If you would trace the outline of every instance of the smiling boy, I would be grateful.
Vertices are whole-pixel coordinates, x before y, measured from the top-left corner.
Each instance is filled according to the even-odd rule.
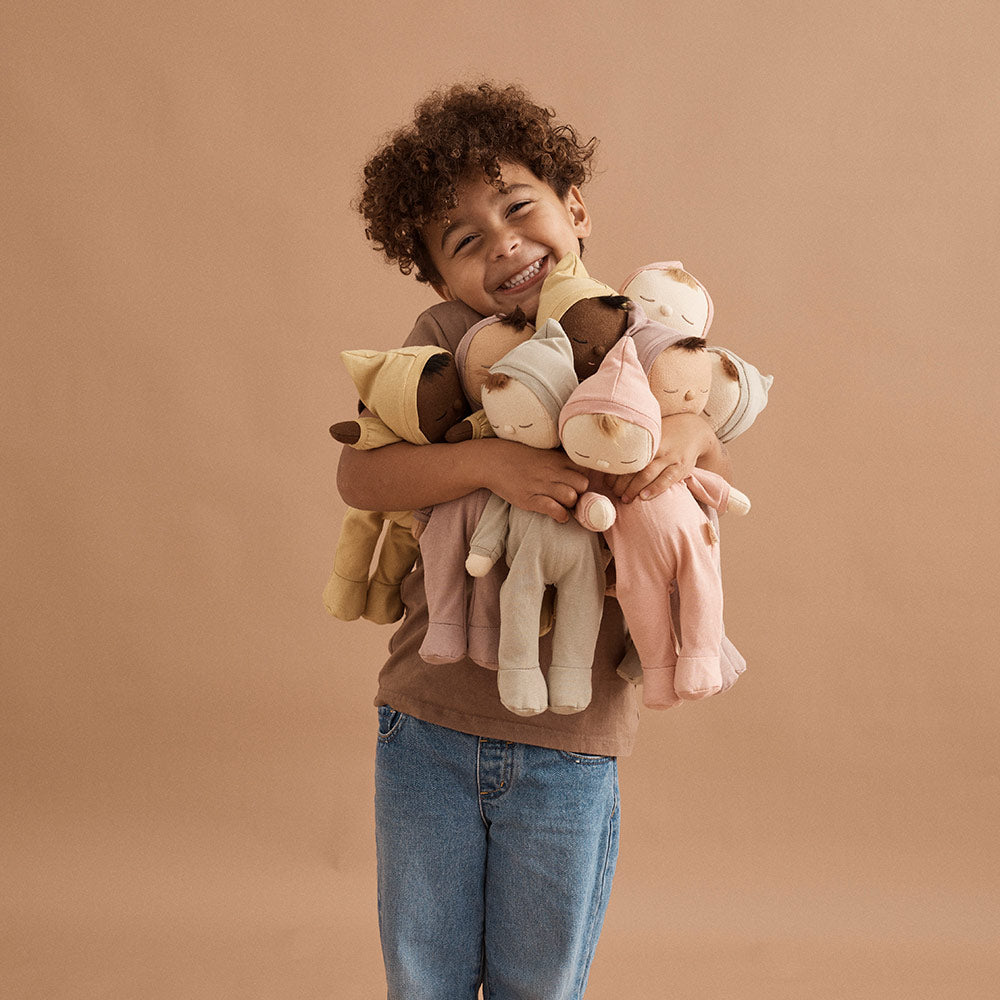
[[[618,847],[617,756],[631,753],[638,721],[636,690],[615,673],[624,651],[624,626],[616,601],[606,599],[593,667],[593,697],[587,710],[574,715],[514,716],[500,705],[495,674],[467,660],[430,666],[417,655],[428,621],[421,562],[401,587],[407,614],[390,643],[390,656],[379,676],[376,811],[380,925],[389,996],[473,1000],[481,983],[486,998],[544,997],[554,1000],[582,997],[609,895]],[[376,250],[435,289],[444,301],[421,314],[406,344],[434,344],[454,351],[464,331],[485,315],[520,309],[533,321],[543,281],[568,252],[581,252],[593,224],[579,189],[587,177],[595,140],[585,142],[518,88],[482,84],[433,94],[418,106],[413,124],[399,131],[367,164],[360,207]],[[565,521],[589,477],[560,450],[544,450],[497,438],[418,447],[403,443],[371,451],[343,450],[337,482],[346,503],[368,510],[415,509],[449,501],[486,488],[514,505]],[[682,413],[672,419],[670,438],[645,471],[617,482],[616,491],[625,501],[662,492],[697,463],[726,476],[729,459],[702,417]]]

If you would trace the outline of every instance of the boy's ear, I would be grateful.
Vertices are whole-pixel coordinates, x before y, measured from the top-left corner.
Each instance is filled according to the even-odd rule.
[[[456,299],[446,284],[440,283],[430,282],[431,286],[440,297],[445,301],[453,301]]]
[[[568,208],[575,233],[581,239],[589,236],[591,232],[591,219],[587,208],[583,200],[580,190],[574,184],[566,195],[566,207]]]

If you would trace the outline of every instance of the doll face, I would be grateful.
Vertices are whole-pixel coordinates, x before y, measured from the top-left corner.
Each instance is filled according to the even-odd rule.
[[[464,376],[466,393],[473,405],[481,405],[482,397],[482,387],[489,373],[489,368],[503,357],[514,347],[531,338],[535,331],[530,324],[520,330],[498,321],[481,328],[476,334],[469,344],[465,360]]]
[[[418,383],[417,392],[417,408],[420,429],[430,443],[441,441],[449,428],[463,419],[468,411],[453,358],[447,356],[447,365],[439,371],[424,374]]]
[[[540,449],[555,448],[559,443],[558,427],[555,420],[538,399],[525,385],[512,379],[503,388],[494,390],[485,389],[483,395],[483,405],[488,419],[498,438],[515,441]]]
[[[442,281],[433,285],[443,299],[463,301],[482,315],[508,314],[518,305],[531,321],[536,315],[541,287],[546,276],[568,252],[579,252],[580,240],[590,235],[590,216],[576,186],[561,198],[548,183],[520,164],[501,162],[501,177],[508,190],[501,192],[479,175],[468,178],[457,186],[458,203],[445,221],[432,221],[421,230],[421,237]]]
[[[617,435],[611,436],[603,432],[598,425],[599,416],[592,414],[580,414],[567,419],[562,430],[562,443],[567,454],[573,461],[582,466],[617,475],[637,472],[644,468],[653,457],[653,439],[649,431],[635,424],[621,422]]]
[[[718,431],[734,413],[739,402],[740,392],[738,376],[727,370],[722,355],[708,351],[712,364],[711,386],[703,414],[714,431]]]
[[[701,287],[693,288],[664,270],[650,269],[641,272],[623,289],[623,293],[640,305],[649,318],[689,336],[705,336],[708,327],[709,311],[708,297]]]
[[[573,352],[574,368],[580,381],[595,373],[606,355],[623,334],[628,324],[628,312],[606,305],[594,297],[577,302],[567,310],[559,321],[570,340]]]
[[[712,374],[712,356],[704,349],[690,350],[678,347],[667,347],[654,361],[648,374],[649,386],[659,404],[662,416],[680,413],[701,413],[709,397]]]

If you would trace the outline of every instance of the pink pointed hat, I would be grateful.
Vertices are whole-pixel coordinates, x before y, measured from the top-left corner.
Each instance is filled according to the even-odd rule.
[[[596,373],[584,380],[572,394],[562,409],[559,420],[560,435],[566,422],[573,416],[588,414],[610,414],[648,430],[653,437],[653,452],[659,447],[661,428],[660,407],[650,388],[637,356],[631,337],[622,337],[607,354]]]

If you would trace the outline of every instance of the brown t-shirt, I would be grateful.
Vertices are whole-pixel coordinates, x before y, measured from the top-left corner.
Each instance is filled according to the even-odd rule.
[[[401,594],[407,612],[389,644],[390,656],[381,671],[375,705],[387,705],[425,721],[478,736],[519,742],[582,753],[617,756],[629,755],[634,747],[639,717],[639,698],[636,688],[616,675],[616,668],[624,653],[624,624],[617,601],[607,597],[593,665],[593,697],[586,710],[569,716],[548,712],[524,718],[507,711],[499,702],[496,673],[467,660],[449,664],[427,664],[418,654],[428,619],[421,560],[402,582]],[[461,302],[446,302],[431,307],[419,316],[406,345],[439,345],[453,352],[467,329],[483,317]],[[540,638],[540,657],[544,672],[550,659],[549,635]]]

